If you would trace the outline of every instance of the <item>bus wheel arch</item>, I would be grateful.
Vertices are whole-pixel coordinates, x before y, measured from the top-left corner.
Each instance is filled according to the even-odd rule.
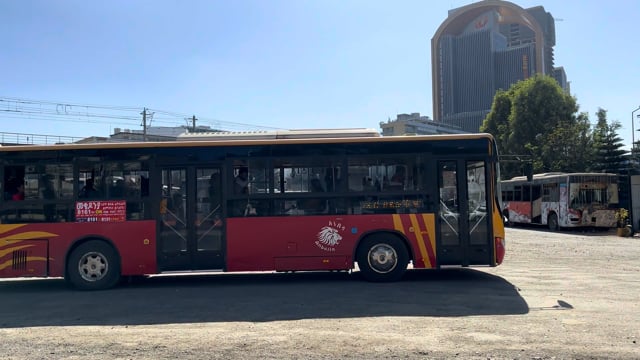
[[[74,287],[81,290],[99,290],[111,288],[119,282],[121,277],[121,262],[120,255],[111,242],[100,238],[92,237],[77,242],[69,252],[66,259],[65,266],[65,279]]]
[[[375,282],[388,282],[400,280],[406,271],[411,256],[409,247],[404,237],[399,234],[387,231],[380,231],[367,234],[361,239],[356,249],[355,256],[360,272],[365,280]]]

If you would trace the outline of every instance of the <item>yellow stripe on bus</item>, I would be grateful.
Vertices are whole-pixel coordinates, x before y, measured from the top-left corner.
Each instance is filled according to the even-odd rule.
[[[396,230],[402,233],[402,234],[406,235],[402,221],[400,217],[400,215],[396,214],[392,214],[395,231]]]
[[[17,228],[19,228],[25,226],[25,224],[14,224],[8,225],[4,224],[6,225],[0,225],[0,233],[3,233],[11,231]]]
[[[435,231],[435,214],[422,214],[423,219],[429,239],[429,245],[431,250],[431,254],[433,254],[434,260],[436,257],[436,251],[435,238],[436,240]],[[435,268],[435,263],[431,266]]]
[[[424,265],[427,268],[431,268],[434,266],[430,262],[423,236],[422,235],[422,230],[421,230],[415,214],[410,214],[409,216],[411,223],[411,227],[412,231],[415,235]],[[393,214],[392,216],[393,218],[394,228],[406,236],[407,232],[402,222],[402,217],[398,214]],[[433,239],[432,231],[428,232],[430,239]],[[427,222],[425,220],[425,226],[427,226],[427,231],[429,231],[429,227]],[[433,248],[432,244],[429,245]],[[422,215],[425,216],[430,216],[428,215]]]
[[[15,234],[0,238],[0,241],[7,241],[7,242],[23,240],[43,239],[47,239],[58,236],[58,234],[42,231],[28,231]]]
[[[44,257],[27,257],[26,261],[27,263],[37,261],[42,261],[46,262],[48,258]],[[13,266],[13,260],[9,260],[3,263],[0,263],[0,271],[5,269],[11,266]]]
[[[25,245],[15,246],[0,250],[0,258],[1,258],[8,254],[22,249],[27,248],[34,246],[33,244],[27,244]]]
[[[431,268],[432,266],[430,263],[430,261],[422,234],[422,230],[419,225],[418,220],[415,214],[410,214],[409,216],[416,238],[418,245],[423,261],[425,268]]]

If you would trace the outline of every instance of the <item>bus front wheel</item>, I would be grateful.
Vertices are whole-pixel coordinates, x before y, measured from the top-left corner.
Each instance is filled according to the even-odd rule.
[[[75,287],[82,290],[97,290],[110,288],[116,285],[120,279],[120,263],[118,255],[114,248],[105,242],[97,240],[92,240],[80,245],[72,251],[68,258],[67,265],[67,280]]]
[[[375,282],[387,282],[400,280],[404,274],[409,260],[409,256],[406,246],[398,237],[387,234],[386,235],[378,234],[369,237],[363,240],[358,249],[356,256],[360,271],[365,280]]]
[[[558,219],[556,214],[555,213],[551,213],[553,214],[550,214],[547,221],[549,230],[553,231],[557,231],[559,227],[558,224]]]

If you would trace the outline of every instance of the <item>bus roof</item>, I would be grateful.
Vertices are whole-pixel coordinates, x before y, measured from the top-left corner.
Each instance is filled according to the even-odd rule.
[[[570,176],[617,176],[617,174],[609,173],[601,173],[587,172],[577,173],[555,172],[550,172],[546,173],[533,174],[533,181],[538,180],[558,178]],[[507,180],[503,180],[502,182],[528,182],[527,177],[525,176],[517,176]]]
[[[0,146],[0,152],[15,152],[38,151],[95,149],[150,148],[181,148],[211,146],[212,147],[270,145],[301,144],[371,143],[390,142],[436,141],[485,139],[493,140],[492,135],[487,133],[476,133],[472,134],[453,134],[431,135],[399,136],[392,136],[376,137],[370,136],[350,137],[296,138],[243,139],[203,140],[198,141],[186,140],[155,142],[109,142],[99,143],[35,145],[20,145]]]
[[[380,133],[374,129],[370,128],[347,128],[343,129],[302,129],[282,130],[260,131],[230,132],[203,132],[185,133],[178,135],[178,140],[204,141],[219,140],[280,139],[295,139],[318,138],[334,138],[357,137],[381,137]]]

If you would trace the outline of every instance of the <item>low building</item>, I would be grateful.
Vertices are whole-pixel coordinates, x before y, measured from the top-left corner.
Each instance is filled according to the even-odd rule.
[[[410,114],[398,114],[395,120],[390,119],[386,122],[380,122],[380,126],[383,136],[412,135],[424,135],[447,134],[453,134],[468,133],[459,127],[443,123],[433,121],[427,116],[421,116],[420,113],[412,113]]]

